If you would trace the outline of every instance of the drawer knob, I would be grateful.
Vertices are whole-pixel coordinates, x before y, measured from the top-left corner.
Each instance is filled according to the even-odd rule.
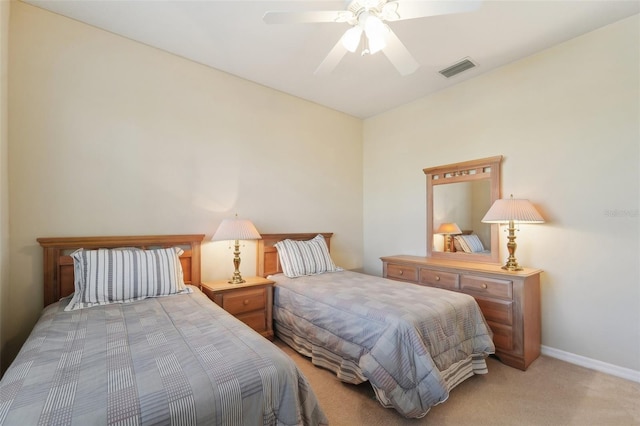
[[[243,302],[244,305],[248,305],[250,303],[248,299],[245,299]]]
[[[435,278],[436,281],[440,281],[440,277],[436,275]]]
[[[399,275],[403,275],[403,271],[401,269],[399,272]]]
[[[482,289],[487,289],[488,287],[486,283],[482,283],[481,286]]]

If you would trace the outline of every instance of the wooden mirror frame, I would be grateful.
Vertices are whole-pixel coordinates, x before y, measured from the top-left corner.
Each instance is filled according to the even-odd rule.
[[[491,224],[490,237],[491,237],[490,254],[482,254],[459,252],[442,252],[433,250],[434,225],[433,220],[434,215],[433,200],[434,187],[438,185],[462,182],[468,182],[487,179],[490,183],[490,206],[500,197],[500,172],[502,156],[496,156],[480,159],[423,169],[427,179],[427,257],[448,259],[453,260],[492,263],[499,263],[499,224]]]

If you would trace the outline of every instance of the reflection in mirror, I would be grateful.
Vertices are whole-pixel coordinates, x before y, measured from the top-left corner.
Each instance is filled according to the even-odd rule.
[[[427,257],[436,257],[467,261],[474,261],[498,263],[498,226],[480,222],[495,200],[500,199],[500,168],[502,156],[492,157],[424,169],[427,179]],[[455,232],[447,229],[455,229]]]
[[[434,227],[437,231],[440,226],[445,223],[455,223],[460,229],[463,235],[476,234],[482,245],[482,249],[475,252],[486,256],[490,255],[491,239],[491,225],[480,221],[491,206],[490,180],[475,181],[463,182],[435,186],[433,193],[433,213]],[[460,239],[452,236],[453,247],[444,244],[446,234],[434,233],[434,251],[460,252],[459,245],[455,243]]]

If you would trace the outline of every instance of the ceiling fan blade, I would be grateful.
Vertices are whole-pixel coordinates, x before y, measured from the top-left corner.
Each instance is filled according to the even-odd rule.
[[[341,38],[328,54],[323,61],[314,72],[315,75],[325,75],[330,73],[337,65],[340,62],[347,52],[346,48],[343,44]]]
[[[419,64],[400,40],[390,28],[386,38],[387,45],[381,50],[402,76],[405,76],[411,74],[417,70],[419,66]]]
[[[304,11],[300,12],[278,11],[267,11],[263,17],[263,21],[268,24],[286,24],[309,23],[336,22],[347,22],[356,17],[350,12],[342,10],[340,11]]]
[[[384,18],[389,21],[411,19],[441,15],[468,12],[474,11],[480,8],[482,0],[461,0],[435,1],[397,0],[386,3],[383,7],[383,16],[385,15],[384,10],[386,8],[394,9],[398,17],[394,18],[394,14],[390,14]]]

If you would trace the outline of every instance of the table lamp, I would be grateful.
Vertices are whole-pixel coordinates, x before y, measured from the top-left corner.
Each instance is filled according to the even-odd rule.
[[[509,233],[507,246],[509,254],[507,263],[501,268],[510,271],[519,271],[523,269],[518,263],[515,257],[516,246],[515,223],[544,223],[544,220],[532,204],[527,199],[513,199],[513,195],[508,199],[500,199],[496,200],[481,221],[484,223],[495,223],[502,224],[507,223]]]
[[[232,277],[228,282],[232,284],[238,284],[246,282],[241,275],[239,268],[241,262],[239,244],[239,240],[256,240],[262,238],[258,231],[250,220],[238,219],[237,214],[234,219],[224,219],[219,226],[212,238],[212,241],[234,241],[234,255],[233,262],[235,270]]]
[[[452,242],[451,235],[457,235],[462,234],[462,232],[456,223],[442,223],[438,228],[435,233],[438,234],[443,234],[445,239],[444,244],[444,252],[452,252],[451,246]]]

